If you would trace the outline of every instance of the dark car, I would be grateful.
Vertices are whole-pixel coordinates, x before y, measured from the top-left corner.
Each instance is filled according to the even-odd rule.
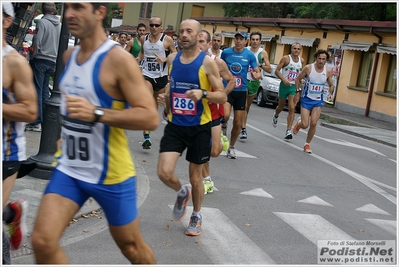
[[[262,70],[262,77],[259,89],[257,95],[255,99],[257,105],[262,107],[266,106],[270,106],[275,107],[278,105],[278,94],[280,82],[281,81],[275,74],[275,70],[278,66],[275,64],[271,64],[272,72],[268,73]],[[300,111],[300,99],[297,104],[295,109],[298,114]],[[288,108],[288,101],[286,100],[285,108]]]

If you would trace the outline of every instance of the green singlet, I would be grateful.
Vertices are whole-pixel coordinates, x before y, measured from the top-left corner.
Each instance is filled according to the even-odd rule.
[[[141,50],[141,46],[139,44],[136,37],[135,39],[134,37],[134,43],[130,51],[131,54],[136,58],[137,58]]]

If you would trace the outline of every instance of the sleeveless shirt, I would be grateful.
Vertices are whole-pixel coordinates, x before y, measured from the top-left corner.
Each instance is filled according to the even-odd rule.
[[[181,63],[180,58],[182,51],[179,51],[169,68],[170,70],[170,109],[168,119],[171,123],[181,126],[194,126],[203,125],[210,122],[212,119],[210,110],[207,99],[203,98],[197,102],[193,101],[185,94],[187,90],[196,89],[201,89],[209,91],[211,90],[210,83],[203,69],[203,63],[204,59],[207,55],[201,51],[195,60],[188,64]]]
[[[2,126],[3,130],[3,156],[2,161],[21,161],[26,160],[26,147],[25,128],[26,122],[18,122],[7,120],[3,118],[3,122]],[[14,93],[10,92],[8,89],[3,87],[3,93],[2,97],[3,99],[3,103],[12,104],[17,103]],[[2,48],[2,59],[4,60],[8,53],[15,49],[9,45]]]
[[[76,46],[67,62],[65,69],[60,78],[59,86],[61,93],[61,98],[60,113],[62,121],[61,125],[62,153],[58,160],[57,169],[73,178],[94,184],[115,184],[123,182],[136,174],[128,145],[128,141],[124,129],[110,126],[100,123],[91,123],[69,118],[67,110],[65,95],[75,95],[83,97],[90,101],[93,105],[111,109],[121,110],[127,107],[127,102],[113,98],[107,94],[100,84],[100,70],[104,59],[112,48],[118,44],[108,39],[84,62],[79,64],[77,58],[81,46]]]
[[[281,69],[281,73],[283,77],[287,79],[290,83],[291,85],[295,84],[295,80],[298,76],[302,69],[302,65],[300,57],[298,57],[298,62],[295,62],[292,58],[290,54],[289,55],[289,64]]]
[[[151,43],[149,38],[151,34],[147,34],[145,38],[144,45],[143,43],[144,57],[142,67],[142,75],[152,78],[157,78],[165,76],[168,74],[168,70],[166,67],[167,63],[157,63],[155,60],[157,55],[161,57],[167,57],[169,53],[169,50],[165,50],[163,42],[166,36],[163,32],[160,38],[156,43]]]

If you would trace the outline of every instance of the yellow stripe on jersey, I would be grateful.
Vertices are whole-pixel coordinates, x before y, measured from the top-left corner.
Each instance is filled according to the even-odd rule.
[[[109,147],[108,166],[107,174],[104,180],[104,184],[115,184],[120,183],[126,180],[131,177],[136,175],[135,167],[129,150],[128,141],[125,134],[125,130],[121,128],[114,127],[110,127],[108,147]],[[125,108],[125,103],[118,101],[114,101],[112,105],[112,109],[121,110]]]
[[[204,107],[204,110],[201,116],[201,120],[200,125],[203,125],[212,121],[212,116],[210,108],[208,102],[208,100],[204,98],[202,98],[202,102]],[[199,70],[199,74],[198,75],[200,83],[200,88],[204,90],[211,91],[211,85],[206,74],[202,65]]]

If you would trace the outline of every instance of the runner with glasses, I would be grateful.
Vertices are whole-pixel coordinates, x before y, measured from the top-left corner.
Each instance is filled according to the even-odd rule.
[[[154,98],[154,105],[156,101],[159,94],[164,92],[164,89],[168,82],[167,56],[171,53],[176,52],[173,39],[169,36],[163,33],[162,21],[160,17],[152,17],[149,23],[150,29],[150,33],[141,37],[142,48],[139,57],[139,62],[142,62],[142,73],[146,81],[146,85],[152,93]],[[143,149],[150,149],[152,143],[151,143],[149,131],[143,131],[144,139],[142,145]]]

